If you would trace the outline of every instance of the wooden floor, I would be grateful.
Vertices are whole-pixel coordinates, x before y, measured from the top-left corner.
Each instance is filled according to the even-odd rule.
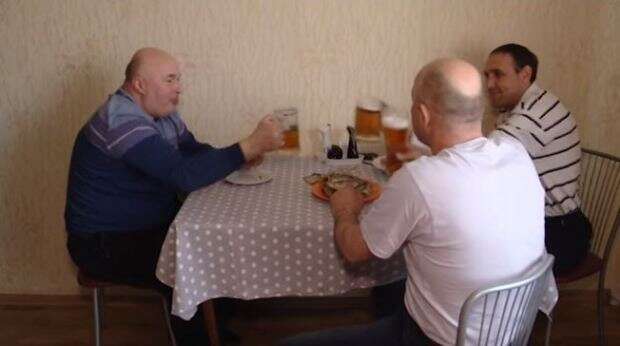
[[[366,298],[347,298],[261,300],[243,303],[237,306],[236,316],[230,321],[230,327],[242,337],[241,345],[271,345],[282,337],[305,331],[370,321],[369,306]],[[0,345],[93,345],[91,306],[87,297],[28,297],[0,296]],[[169,345],[159,302],[152,296],[133,296],[129,297],[110,297],[106,303],[105,346],[133,345]],[[593,291],[562,291],[560,300],[555,312],[555,322],[552,334],[552,345],[595,345],[596,333],[595,295]],[[606,312],[608,345],[620,345],[620,306],[608,306]],[[534,345],[543,345],[544,326],[539,319],[535,328]]]

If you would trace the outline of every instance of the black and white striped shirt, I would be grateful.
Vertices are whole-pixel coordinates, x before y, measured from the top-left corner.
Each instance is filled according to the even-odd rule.
[[[573,115],[563,105],[556,96],[532,83],[526,91],[517,106],[509,112],[500,115],[497,124],[497,129],[519,139],[526,149],[533,161],[542,184],[546,192],[545,203],[545,216],[557,216],[564,215],[580,207],[581,203],[578,194],[578,181],[580,173],[581,148],[577,125]]]

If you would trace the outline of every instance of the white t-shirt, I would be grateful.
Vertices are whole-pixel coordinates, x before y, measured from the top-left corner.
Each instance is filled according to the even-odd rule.
[[[475,290],[519,274],[545,254],[544,239],[544,193],[531,159],[518,141],[502,133],[497,133],[489,138],[481,137],[444,150],[433,156],[425,156],[407,164],[393,175],[385,187],[382,196],[372,205],[361,221],[362,232],[370,250],[377,257],[388,258],[402,246],[408,270],[405,301],[408,311],[428,337],[441,344],[455,344],[460,308],[467,297]]]

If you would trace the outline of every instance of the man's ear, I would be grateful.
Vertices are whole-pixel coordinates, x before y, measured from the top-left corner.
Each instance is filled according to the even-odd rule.
[[[142,94],[142,95],[146,93],[146,82],[143,78],[138,76],[139,77],[135,77],[132,82],[131,81],[133,87],[138,93]]]
[[[518,74],[520,79],[525,82],[530,83],[530,81],[533,71],[531,67],[532,66],[526,65],[520,70]]]
[[[424,127],[425,129],[429,129],[431,121],[431,114],[430,110],[425,103],[421,102],[419,105],[420,111],[420,122]]]

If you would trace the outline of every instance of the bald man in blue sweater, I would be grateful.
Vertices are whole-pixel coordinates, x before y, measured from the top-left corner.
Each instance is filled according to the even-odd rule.
[[[168,228],[180,206],[177,194],[190,192],[218,181],[237,169],[261,160],[263,153],[279,148],[283,143],[280,126],[270,115],[263,118],[249,137],[227,147],[217,148],[198,142],[187,128],[177,111],[181,90],[179,64],[169,53],[156,48],[142,48],[135,53],[126,69],[124,83],[92,116],[77,135],[70,164],[65,218],[68,235],[67,246],[72,259],[81,270],[94,277],[120,283],[152,287],[171,297],[171,289],[158,281],[154,274],[160,250]],[[173,318],[173,327],[180,345],[205,344],[198,313],[196,318],[188,323]]]

